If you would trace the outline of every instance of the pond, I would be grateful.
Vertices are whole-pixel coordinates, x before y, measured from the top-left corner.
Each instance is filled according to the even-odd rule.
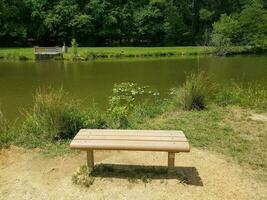
[[[0,62],[0,108],[8,120],[15,120],[19,115],[22,109],[32,105],[32,95],[37,88],[50,86],[54,87],[58,87],[62,86],[68,92],[70,97],[81,100],[83,104],[87,104],[94,102],[103,107],[105,106],[112,89],[113,84],[123,82],[136,82],[143,85],[149,85],[157,89],[163,94],[167,94],[170,88],[176,86],[181,85],[185,80],[186,75],[199,70],[203,70],[213,77],[217,83],[224,84],[232,80],[244,83],[256,81],[267,86],[267,55],[257,56],[243,56],[224,57],[206,56],[197,56],[173,58],[140,59],[120,60],[109,60],[101,61],[72,63],[72,62],[41,61],[37,62],[8,62],[4,61]]]

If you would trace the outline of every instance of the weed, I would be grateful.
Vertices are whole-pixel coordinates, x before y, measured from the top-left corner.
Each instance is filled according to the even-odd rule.
[[[89,175],[89,170],[86,165],[83,165],[73,174],[72,179],[73,183],[77,184],[78,185],[82,185],[86,187],[90,187],[94,182],[95,178]]]
[[[202,72],[195,74],[191,74],[191,75],[187,77],[185,84],[181,87],[177,89],[172,89],[171,91],[171,95],[175,104],[180,107],[187,110],[193,110],[191,109],[201,110],[205,109],[207,106],[207,101],[210,97],[212,93],[212,92],[215,88],[215,86],[204,72]]]

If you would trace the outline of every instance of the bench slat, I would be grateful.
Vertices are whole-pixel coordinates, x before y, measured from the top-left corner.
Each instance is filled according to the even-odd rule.
[[[189,152],[190,148],[188,142],[176,142],[160,141],[154,142],[156,141],[122,141],[124,142],[115,140],[111,142],[112,141],[104,140],[73,140],[70,145],[70,147],[74,149],[89,150],[94,150],[92,149],[99,150],[130,150],[151,151],[158,151],[179,152]]]
[[[184,133],[181,131],[173,131],[155,130],[123,130],[105,129],[81,129],[78,133],[77,135],[89,135],[87,134],[94,135],[116,135],[121,136],[119,135],[136,136],[154,136],[158,137],[165,136],[163,137],[170,136],[181,136],[185,137]]]
[[[163,136],[159,137],[155,136],[145,136],[127,135],[92,135],[86,134],[88,135],[78,135],[73,139],[76,140],[112,140],[135,141],[181,141],[185,142],[188,140],[183,136]]]

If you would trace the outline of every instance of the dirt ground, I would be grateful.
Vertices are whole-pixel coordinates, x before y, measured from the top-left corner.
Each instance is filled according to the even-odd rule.
[[[125,177],[118,176],[118,174],[113,177],[96,177],[93,185],[88,188],[73,184],[71,178],[77,168],[85,163],[85,154],[74,155],[62,157],[50,158],[45,157],[36,152],[13,147],[9,149],[0,151],[0,199],[7,200],[22,199],[65,199],[135,199],[163,199],[168,200],[175,199],[217,199],[239,199],[267,199],[267,183],[257,180],[251,176],[250,171],[227,159],[221,155],[207,151],[193,148],[190,153],[184,153],[176,154],[176,170],[184,173],[188,180],[188,183],[182,183],[176,179],[171,177],[164,179],[160,178],[156,178],[147,183],[141,181],[131,182]],[[96,164],[100,163],[141,165],[166,165],[167,159],[166,153],[152,152],[117,152],[96,151],[95,156]]]

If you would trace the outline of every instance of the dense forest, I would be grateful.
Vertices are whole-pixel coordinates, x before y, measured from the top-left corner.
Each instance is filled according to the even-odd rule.
[[[262,46],[267,46],[267,0],[150,0],[0,0],[0,46],[27,46],[36,44],[51,45],[61,45],[64,41],[69,45],[72,38],[76,39],[80,46],[163,46],[186,45],[208,45],[212,44],[223,45],[241,45],[248,44]]]

